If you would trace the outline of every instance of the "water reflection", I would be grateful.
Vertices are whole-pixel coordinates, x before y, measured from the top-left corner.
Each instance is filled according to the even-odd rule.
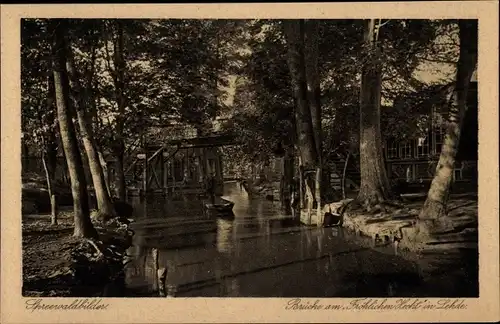
[[[338,228],[321,228],[300,226],[290,215],[282,213],[279,204],[264,200],[250,199],[245,191],[234,184],[226,186],[223,197],[235,202],[233,219],[208,217],[203,211],[203,202],[195,197],[184,199],[150,199],[145,202],[137,201],[134,243],[129,252],[136,259],[128,266],[126,280],[131,295],[140,296],[271,297],[293,297],[428,296],[454,296],[458,294],[473,294],[474,270],[458,267],[456,259],[450,258],[447,266],[440,256],[432,256],[429,260],[442,260],[435,264],[423,258],[418,265],[380,250],[373,250]],[[455,287],[457,281],[467,283],[460,290]],[[161,292],[162,278],[165,273],[165,292]],[[462,279],[464,274],[472,276],[468,281]],[[157,263],[153,257],[155,248],[158,254]],[[445,269],[443,273],[437,273],[438,269]],[[453,280],[447,279],[453,273]]]
[[[234,246],[233,239],[234,238],[233,231],[233,221],[221,218],[216,220],[217,224],[217,248],[218,252],[223,253],[230,254],[233,250],[233,244]]]

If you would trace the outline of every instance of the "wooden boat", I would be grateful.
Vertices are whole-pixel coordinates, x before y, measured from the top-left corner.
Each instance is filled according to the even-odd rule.
[[[218,197],[215,198],[215,204],[210,201],[205,202],[205,207],[207,211],[211,212],[215,212],[221,214],[233,213],[232,212],[232,208],[233,210],[234,203],[228,200]]]

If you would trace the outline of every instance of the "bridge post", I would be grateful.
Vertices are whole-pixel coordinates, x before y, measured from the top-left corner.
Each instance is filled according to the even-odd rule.
[[[143,172],[143,183],[142,185],[143,195],[147,195],[146,194],[148,190],[148,156],[147,147],[145,147],[144,160],[143,167],[144,165]]]

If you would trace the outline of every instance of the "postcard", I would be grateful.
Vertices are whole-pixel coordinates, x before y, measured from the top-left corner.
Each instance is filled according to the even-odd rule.
[[[1,54],[2,77],[2,218],[2,323],[29,323],[300,322],[450,322],[499,320],[498,119],[498,3],[493,1],[368,3],[92,4],[2,5]]]

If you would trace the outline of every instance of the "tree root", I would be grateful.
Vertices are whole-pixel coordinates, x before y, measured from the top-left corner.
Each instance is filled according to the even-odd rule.
[[[447,216],[443,216],[438,218],[425,218],[419,217],[417,220],[417,226],[421,234],[429,237],[436,234],[441,233],[445,233],[454,229],[454,225],[451,219]]]
[[[362,200],[358,197],[352,205],[351,209],[371,214],[384,213],[388,214],[393,213],[397,210],[405,207],[402,201],[394,199],[388,200],[378,199],[380,200],[374,201]]]
[[[100,259],[104,257],[104,253],[102,251],[92,239],[85,239],[89,244],[93,246],[97,253],[97,258]]]

